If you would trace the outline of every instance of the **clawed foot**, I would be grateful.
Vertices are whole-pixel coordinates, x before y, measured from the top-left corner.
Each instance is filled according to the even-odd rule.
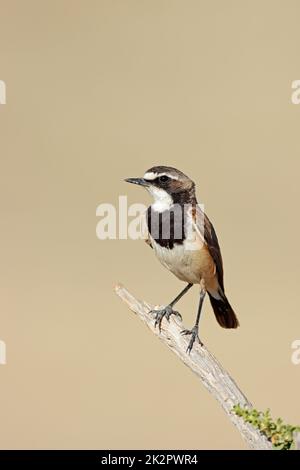
[[[173,315],[174,315],[180,319],[180,321],[182,321],[182,317],[180,313],[176,311],[174,311],[170,305],[169,305],[164,308],[159,310],[151,310],[150,313],[153,313],[155,316],[155,322],[154,326],[156,327],[158,325],[160,333],[161,331],[161,326],[163,318],[166,317],[167,320],[170,321],[170,316]]]
[[[198,327],[196,326],[189,330],[186,329],[180,332],[183,335],[191,335],[191,338],[186,351],[189,355],[193,347],[195,341],[197,338],[201,346],[203,346],[203,344],[200,339],[198,335]]]

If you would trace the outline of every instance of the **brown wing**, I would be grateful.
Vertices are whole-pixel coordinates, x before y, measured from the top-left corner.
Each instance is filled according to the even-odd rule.
[[[206,214],[202,211],[198,204],[195,212],[196,220],[196,225],[199,232],[203,235],[203,228],[204,230],[204,241],[215,264],[219,284],[225,294],[224,287],[224,280],[223,263],[219,244],[217,236],[213,226]]]

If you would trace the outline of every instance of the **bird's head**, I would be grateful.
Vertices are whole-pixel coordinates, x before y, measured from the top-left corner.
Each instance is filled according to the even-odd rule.
[[[139,178],[129,178],[124,181],[142,186],[146,188],[154,199],[154,203],[152,207],[157,211],[162,212],[169,209],[172,205],[177,203],[186,204],[193,202],[195,202],[195,184],[191,179],[179,170],[171,167],[163,166],[155,166],[146,171],[143,177]]]

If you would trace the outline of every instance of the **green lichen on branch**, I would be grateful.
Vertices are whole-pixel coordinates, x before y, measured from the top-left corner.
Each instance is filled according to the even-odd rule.
[[[245,422],[250,423],[254,427],[260,430],[271,442],[275,450],[290,450],[294,448],[294,442],[293,437],[294,433],[300,431],[300,426],[294,426],[283,423],[283,419],[279,418],[275,421],[271,417],[269,408],[264,412],[257,411],[256,409],[249,409],[236,404],[233,408],[234,413],[238,416],[243,418]]]

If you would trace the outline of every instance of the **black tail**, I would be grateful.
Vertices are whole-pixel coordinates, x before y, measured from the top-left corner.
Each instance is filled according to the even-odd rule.
[[[224,328],[236,328],[239,326],[239,322],[236,316],[225,295],[222,292],[222,299],[216,299],[208,292],[211,304],[215,314],[216,319],[220,326]]]

